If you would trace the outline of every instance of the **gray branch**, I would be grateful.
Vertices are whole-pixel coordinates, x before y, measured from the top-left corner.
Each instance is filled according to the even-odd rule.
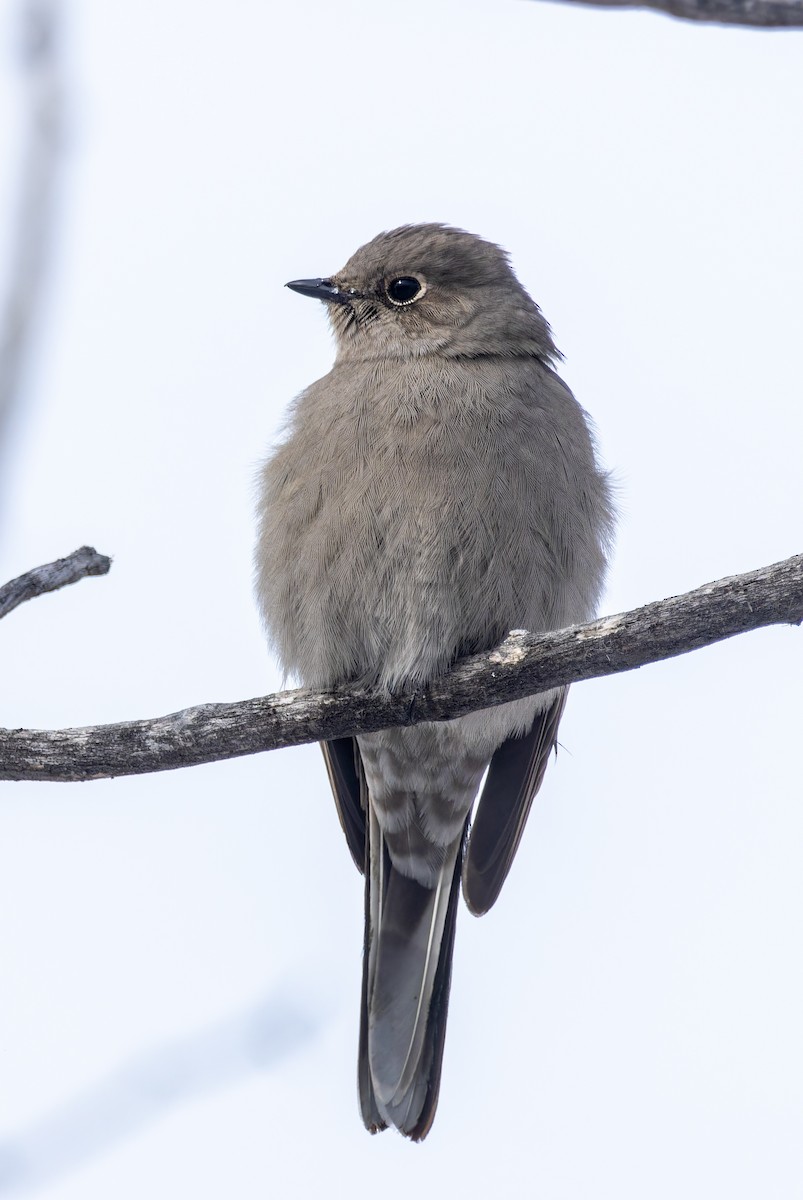
[[[803,28],[803,0],[569,0],[569,2],[604,7],[650,9],[690,21],[729,24],[759,28]]]
[[[163,717],[99,726],[52,731],[0,730],[0,780],[76,781],[168,770],[362,732],[449,718],[563,685],[617,673],[676,656],[753,629],[776,624],[800,624],[803,619],[803,554],[771,566],[711,583],[683,595],[556,632],[541,634],[513,631],[497,649],[461,660],[453,670],[421,694],[389,696],[350,686],[331,692],[292,691],[235,703],[200,705]]]
[[[47,592],[51,592],[90,576],[107,574],[111,565],[111,559],[97,552],[94,548],[85,546],[66,557],[36,568],[12,580],[0,588],[0,619],[5,616],[22,603]]]

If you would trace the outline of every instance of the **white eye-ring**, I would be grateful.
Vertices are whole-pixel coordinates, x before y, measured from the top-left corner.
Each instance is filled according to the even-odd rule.
[[[388,281],[386,288],[387,297],[395,306],[402,307],[412,304],[426,292],[426,285],[417,278],[410,276],[401,276]]]

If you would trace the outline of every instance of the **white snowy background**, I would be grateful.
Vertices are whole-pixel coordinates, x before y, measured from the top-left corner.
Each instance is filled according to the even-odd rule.
[[[282,288],[287,279],[330,273],[377,231],[417,220],[446,220],[502,243],[553,326],[568,381],[597,424],[602,455],[619,479],[622,518],[604,611],[620,611],[802,550],[803,34],[694,26],[649,13],[612,12],[512,0],[339,1],[64,0],[67,130],[53,268],[1,481],[0,581],[89,543],[115,558],[111,574],[26,604],[0,623],[0,725],[50,727],[114,721],[265,693],[279,685],[251,600],[253,476],[294,393],[328,369],[333,351],[323,310]],[[482,922],[461,913],[440,1112],[423,1146],[361,1129],[355,1085],[362,899],[315,746],[162,775],[76,785],[0,784],[0,1194],[83,1200],[177,1197],[529,1195],[545,1200],[791,1197],[803,1188],[803,807],[800,781],[803,633],[778,627],[637,672],[574,687],[553,763],[501,902]],[[13,46],[17,4],[0,8],[0,238],[10,231],[23,117]]]

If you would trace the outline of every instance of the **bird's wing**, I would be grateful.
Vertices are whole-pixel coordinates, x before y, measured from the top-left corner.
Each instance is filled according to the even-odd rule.
[[[320,743],[341,824],[353,859],[361,873],[365,872],[367,786],[358,744],[355,738],[345,737]]]
[[[556,746],[558,725],[565,705],[568,689],[563,689],[548,708],[536,715],[532,728],[525,735],[505,741],[493,755],[470,834],[463,870],[463,893],[468,907],[476,916],[487,912],[497,899],[509,871],[521,838],[533,799],[541,784],[551,751]]]

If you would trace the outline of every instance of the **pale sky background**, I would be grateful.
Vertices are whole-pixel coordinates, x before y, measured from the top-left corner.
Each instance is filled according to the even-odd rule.
[[[568,381],[597,424],[602,455],[619,479],[622,518],[604,611],[620,610],[800,552],[803,509],[800,350],[803,321],[803,34],[690,26],[654,14],[598,11],[518,0],[430,0],[426,3],[77,0],[65,4],[68,128],[54,269],[1,488],[0,581],[89,543],[115,558],[111,574],[27,604],[0,623],[0,725],[54,727],[156,715],[201,702],[239,699],[273,690],[280,680],[263,642],[251,594],[252,478],[293,394],[327,370],[333,353],[323,311],[282,287],[287,279],[330,273],[373,234],[407,221],[446,220],[502,243],[553,327]],[[553,763],[501,902],[480,922],[461,912],[440,1110],[430,1139],[416,1147],[390,1132],[370,1139],[358,1119],[355,1077],[363,901],[315,746],[174,773],[77,785],[0,784],[0,1196],[36,1192],[53,1200],[297,1196],[372,1197],[524,1195],[549,1200],[791,1197],[803,1189],[803,806],[800,801],[803,632],[773,628],[643,671],[574,687]],[[11,41],[15,4],[0,7],[0,240],[8,237],[22,116]]]

